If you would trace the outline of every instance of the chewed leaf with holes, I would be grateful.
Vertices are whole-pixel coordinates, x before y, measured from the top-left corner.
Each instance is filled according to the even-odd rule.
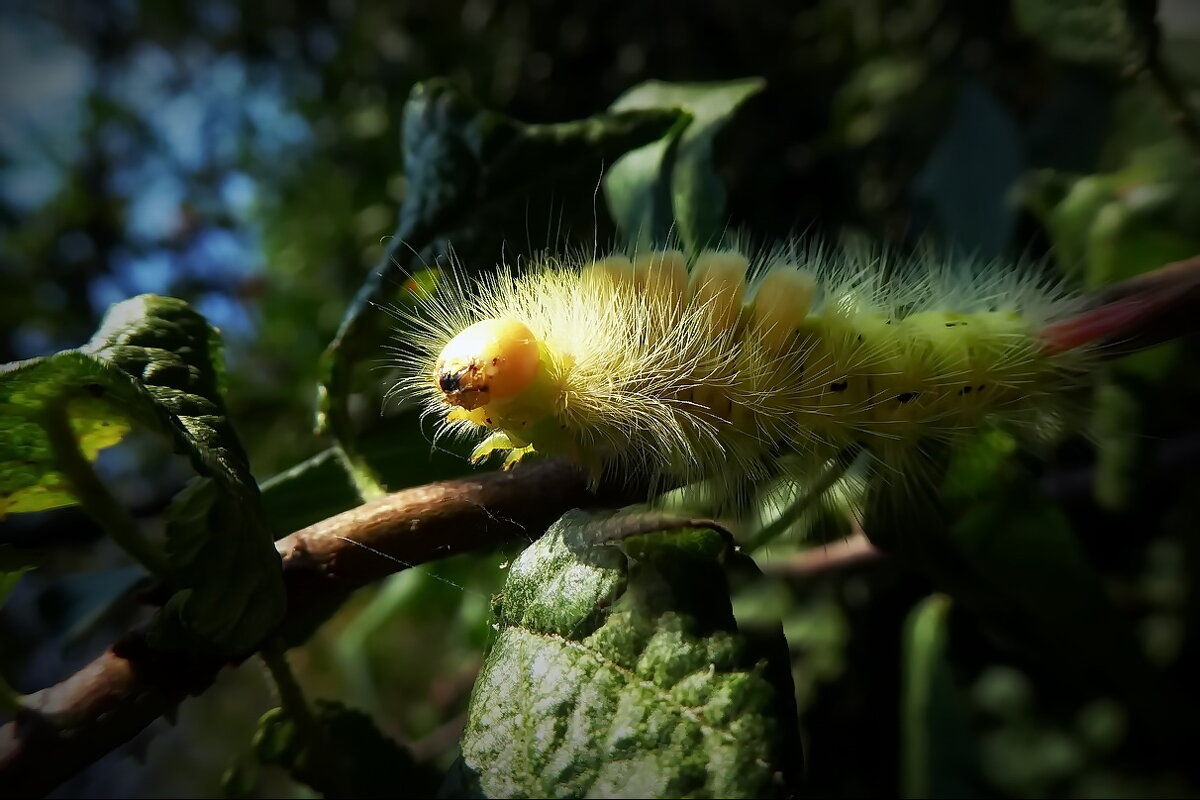
[[[688,529],[643,535],[606,545],[595,545],[620,518],[570,512],[516,560],[494,611],[499,634],[475,687],[456,780],[491,797],[531,796],[758,797],[786,792],[785,774],[792,774],[799,752],[783,752],[795,716],[779,710],[790,707],[791,689],[769,679],[771,665],[739,630],[732,614],[722,561],[728,556],[723,538],[710,529]]]
[[[42,419],[55,404],[63,404],[84,456],[90,460],[103,448],[117,443],[135,423],[167,437],[176,452],[186,455],[208,490],[193,489],[189,502],[176,504],[168,530],[167,554],[177,592],[168,602],[154,630],[161,644],[238,654],[251,650],[282,615],[284,598],[278,558],[241,445],[227,419],[221,395],[223,378],[219,336],[203,317],[178,299],[144,295],[114,305],[91,341],[85,347],[0,367],[0,511],[34,511],[72,503],[65,478],[58,472]]]

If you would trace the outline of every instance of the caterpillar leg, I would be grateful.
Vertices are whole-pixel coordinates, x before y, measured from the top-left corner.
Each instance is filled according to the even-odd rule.
[[[510,466],[509,460],[515,463],[528,452],[532,452],[532,447],[519,447],[504,432],[497,432],[488,436],[474,448],[469,458],[471,463],[478,464],[496,451],[512,451],[506,459],[505,467]],[[520,454],[513,460],[513,454]]]
[[[533,446],[529,445],[524,447],[516,448],[510,451],[506,457],[502,465],[502,469],[506,470],[510,469],[522,460],[526,456],[536,452]]]

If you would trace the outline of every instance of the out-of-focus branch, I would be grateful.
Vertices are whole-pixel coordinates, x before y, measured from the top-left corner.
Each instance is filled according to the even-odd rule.
[[[348,591],[410,566],[524,537],[533,538],[570,508],[629,503],[637,494],[590,494],[581,471],[561,462],[548,461],[501,472],[427,485],[390,494],[296,532],[278,541],[290,603],[285,628],[336,602]],[[43,795],[142,730],[189,695],[205,691],[224,664],[218,661],[184,657],[152,651],[141,632],[132,632],[69,679],[30,695],[15,720],[0,729],[0,797]],[[1115,351],[1127,352],[1200,330],[1200,260],[1199,256],[1094,293],[1082,315],[1045,331],[1047,346],[1069,346],[1069,342],[1110,344]],[[800,570],[827,568],[830,554],[799,566]],[[876,557],[865,551],[843,554],[847,563]]]
[[[760,568],[764,574],[792,578],[811,578],[815,576],[839,573],[854,568],[874,563],[885,557],[884,553],[875,548],[860,529],[846,538],[826,545],[808,549],[788,558],[769,560],[762,563]]]
[[[333,598],[409,566],[542,533],[549,524],[571,508],[629,501],[618,493],[589,493],[582,473],[567,463],[546,461],[504,472],[490,473],[399,491],[312,525],[278,541],[289,598],[288,620],[308,614]],[[139,732],[188,696],[205,691],[224,664],[218,660],[167,655],[150,649],[141,631],[129,634],[69,679],[30,695],[14,720],[0,729],[0,797],[27,797],[45,794]]]
[[[1098,346],[1108,355],[1120,356],[1173,339],[1200,332],[1200,255],[1092,292],[1085,300],[1085,309],[1073,317],[1047,326],[1041,333],[1048,350],[1060,351],[1083,345]]]

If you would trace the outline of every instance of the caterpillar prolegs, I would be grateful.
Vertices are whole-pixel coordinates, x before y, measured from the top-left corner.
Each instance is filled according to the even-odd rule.
[[[793,473],[813,472],[848,447],[863,447],[900,472],[917,461],[924,442],[954,439],[992,421],[1039,437],[1064,426],[1063,400],[1085,381],[1092,358],[1088,348],[1047,348],[1038,333],[1075,310],[1079,302],[1056,281],[1025,272],[976,268],[925,258],[902,262],[792,247],[755,260],[736,250],[707,250],[690,256],[672,249],[612,256],[580,266],[551,258],[518,273],[506,268],[478,280],[476,286],[428,295],[413,316],[414,339],[398,391],[415,394],[439,421],[439,434],[483,435],[472,460],[503,452],[507,466],[532,453],[565,456],[585,466],[594,483],[609,475],[659,490],[706,480],[734,500],[749,486],[779,472],[782,459]]]

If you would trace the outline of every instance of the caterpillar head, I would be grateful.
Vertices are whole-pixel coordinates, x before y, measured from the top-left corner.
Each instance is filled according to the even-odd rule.
[[[537,339],[524,323],[510,318],[484,320],[469,326],[447,343],[435,365],[436,382],[449,405],[472,411],[492,403],[511,400],[530,386],[539,369],[541,360]]]
[[[472,454],[472,461],[478,461],[495,451],[511,450],[505,465],[509,466],[537,448],[543,451],[563,449],[560,426],[553,424],[553,411],[559,404],[559,384],[549,375],[547,351],[527,325],[519,320],[505,317],[484,320],[468,326],[447,343],[436,361],[432,378],[449,410],[447,422],[466,421],[494,431]]]

